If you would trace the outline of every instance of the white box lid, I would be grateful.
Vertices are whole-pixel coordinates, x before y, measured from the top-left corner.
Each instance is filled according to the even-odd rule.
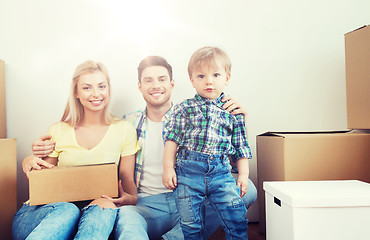
[[[263,189],[270,194],[282,202],[292,207],[361,207],[370,206],[370,184],[356,180],[339,180],[337,181],[265,181],[263,184]]]

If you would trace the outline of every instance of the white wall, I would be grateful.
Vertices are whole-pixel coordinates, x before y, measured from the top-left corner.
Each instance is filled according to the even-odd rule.
[[[60,119],[66,102],[71,76],[76,65],[89,58],[103,62],[110,71],[113,86],[114,114],[121,115],[144,106],[144,102],[137,89],[137,75],[136,68],[140,60],[147,55],[162,55],[173,65],[176,84],[173,96],[175,102],[194,95],[186,73],[187,62],[193,51],[202,46],[213,45],[223,48],[229,55],[233,63],[231,85],[225,90],[248,109],[248,123],[249,139],[255,157],[250,161],[251,177],[256,184],[256,136],[266,131],[309,131],[346,129],[344,38],[344,34],[370,22],[369,11],[370,1],[366,0],[306,0],[274,0],[258,1],[242,0],[224,1],[220,0],[148,1],[102,0],[72,0],[58,1],[36,0],[31,1],[13,0],[0,0],[0,57],[6,61],[6,88],[8,137],[17,139],[18,166],[30,152],[33,140],[44,134],[49,126]],[[18,190],[19,204],[28,198],[27,180],[19,167]],[[258,220],[257,202],[249,212],[250,221]]]

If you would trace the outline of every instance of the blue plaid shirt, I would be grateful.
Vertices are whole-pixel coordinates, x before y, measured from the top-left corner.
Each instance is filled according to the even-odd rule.
[[[186,100],[173,108],[171,116],[165,126],[165,132],[164,139],[176,142],[180,147],[184,147],[191,151],[199,152],[211,155],[221,155],[225,154],[232,157],[233,162],[244,157],[249,159],[252,157],[250,148],[246,136],[244,116],[241,114],[233,115],[222,108],[223,103],[221,100],[225,93],[222,93],[220,97],[214,100],[210,100],[201,96],[196,94],[194,98]]]
[[[138,111],[137,111],[124,116],[123,118],[129,122],[133,124],[136,129],[137,132],[138,142],[140,146],[140,150],[136,153],[135,176],[134,177],[137,188],[139,185],[140,178],[143,171],[143,162],[144,154],[143,149],[145,148],[146,128],[147,128],[146,121],[147,118],[146,113],[146,109]],[[163,126],[171,113],[171,109],[163,116],[162,120]],[[164,136],[164,129],[162,132]]]

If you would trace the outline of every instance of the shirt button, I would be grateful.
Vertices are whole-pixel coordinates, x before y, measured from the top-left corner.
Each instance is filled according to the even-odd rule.
[[[212,161],[214,159],[212,155],[209,159]]]

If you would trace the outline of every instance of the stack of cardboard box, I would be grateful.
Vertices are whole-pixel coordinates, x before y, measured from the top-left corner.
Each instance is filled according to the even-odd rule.
[[[327,180],[359,180],[370,183],[370,136],[369,132],[370,126],[370,25],[345,34],[346,78],[347,100],[347,126],[350,131],[330,132],[268,132],[257,136],[257,162],[259,211],[260,219],[259,225],[262,233],[266,233],[265,202],[265,194],[263,187],[263,181],[304,181]]]
[[[17,162],[16,153],[16,140],[7,138],[6,122],[5,89],[5,62],[0,59],[0,172],[0,191],[1,195],[0,202],[0,239],[12,239],[11,230],[11,226],[13,217],[16,211],[17,206],[16,189]]]

